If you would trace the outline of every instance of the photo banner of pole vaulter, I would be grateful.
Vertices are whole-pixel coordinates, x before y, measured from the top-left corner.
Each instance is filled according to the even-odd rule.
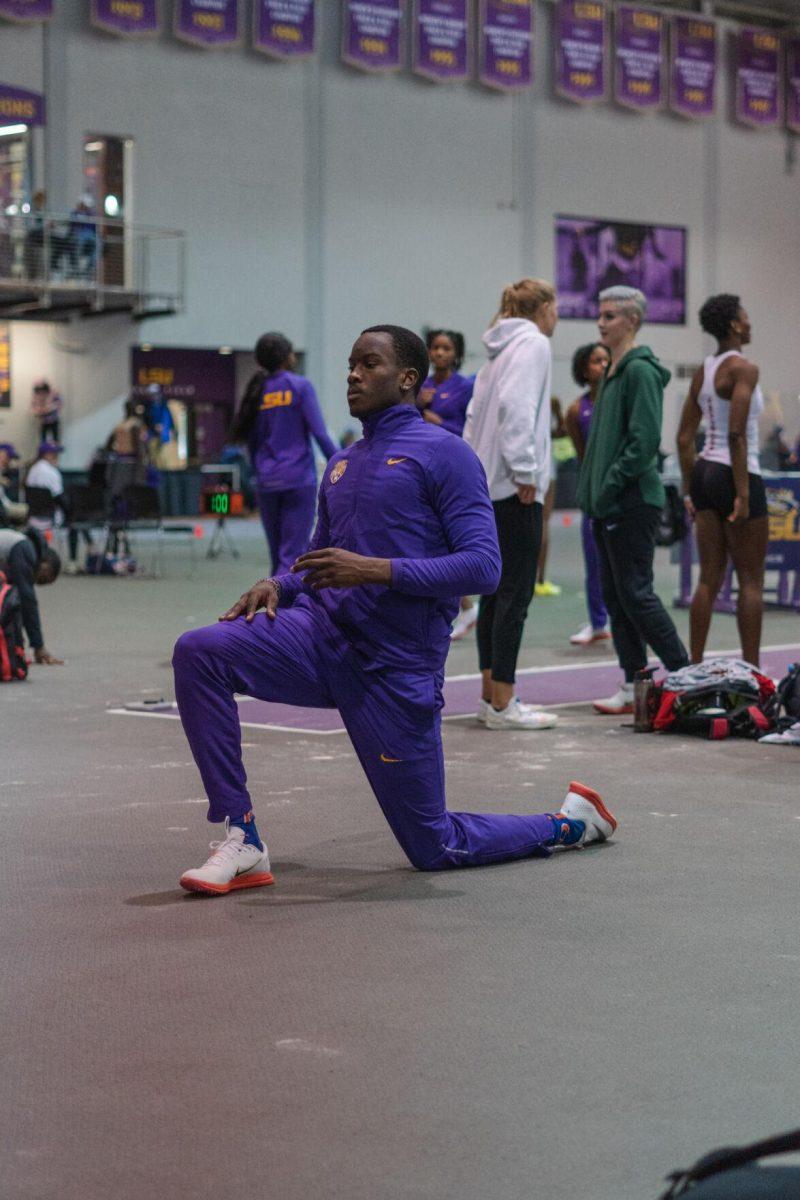
[[[514,91],[532,86],[533,77],[532,50],[533,36],[533,0],[480,0],[478,35],[479,59],[479,80],[483,85],[499,90]]]
[[[765,474],[764,479],[767,501],[769,530],[766,563],[767,568],[772,569],[800,571],[800,472],[799,474],[771,477]]]
[[[737,35],[735,102],[735,116],[737,121],[754,128],[774,128],[783,121],[782,86],[782,58],[780,37],[769,29],[749,28],[740,29]]]
[[[0,324],[0,408],[9,408],[11,401],[11,364],[10,333],[9,324]]]
[[[316,9],[315,0],[253,0],[253,48],[277,59],[288,60],[297,59],[313,55],[316,47]]]
[[[555,240],[556,284],[561,319],[596,320],[599,292],[611,286],[624,285],[640,289],[648,298],[647,322],[664,324],[686,324],[686,302],[687,231],[684,227],[642,224],[594,218],[557,215],[555,219]]]
[[[403,65],[404,51],[403,26],[405,14],[405,0],[344,0],[342,19],[342,61],[349,65],[365,71],[378,73],[398,70]]]
[[[0,124],[24,124],[30,126],[43,126],[46,122],[45,98],[41,94],[6,85],[0,85]]]
[[[161,33],[162,23],[161,0],[92,0],[90,14],[91,23],[106,32],[120,36],[133,37],[152,37]]]
[[[469,0],[414,0],[412,24],[412,71],[435,82],[462,82],[470,77],[469,12]]]
[[[609,92],[609,75],[608,34],[609,22],[607,5],[599,0],[559,0],[556,13],[556,37],[555,42],[556,70],[556,92],[562,97],[578,103],[592,103],[607,100]]]
[[[800,133],[800,36],[786,40],[786,123],[789,130],[796,133]]]
[[[671,21],[670,52],[670,110],[684,116],[694,118],[708,117],[714,114],[717,71],[717,32],[715,22],[693,16],[674,16]]]
[[[615,37],[614,60],[614,99],[620,105],[641,112],[656,111],[664,107],[664,72],[666,56],[666,26],[664,13],[654,10],[621,4],[615,11],[614,22]]]
[[[174,0],[174,33],[176,38],[202,48],[229,48],[238,46],[242,43],[240,0]]]
[[[17,22],[25,22],[48,21],[53,15],[53,0],[0,0],[0,18]]]

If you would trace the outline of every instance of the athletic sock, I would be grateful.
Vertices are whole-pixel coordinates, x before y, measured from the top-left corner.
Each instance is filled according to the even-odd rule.
[[[555,814],[550,817],[553,827],[553,838],[548,840],[548,845],[556,845],[571,846],[578,842],[584,834],[586,827],[585,822],[567,817],[562,814]]]
[[[244,834],[244,845],[253,845],[262,850],[264,849],[263,843],[260,838],[256,824],[253,811],[251,809],[250,812],[238,818],[230,818],[230,826],[240,828]]]

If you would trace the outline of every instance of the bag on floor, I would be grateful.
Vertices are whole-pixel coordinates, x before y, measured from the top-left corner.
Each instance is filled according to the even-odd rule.
[[[759,1160],[775,1155],[800,1151],[800,1128],[787,1133],[741,1147],[728,1147],[717,1150],[703,1157],[689,1169],[675,1172],[668,1177],[672,1183],[660,1200],[675,1200],[686,1195],[692,1200],[800,1200],[800,1167],[787,1165],[760,1166]]]
[[[713,658],[667,675],[661,683],[657,711],[653,723],[653,729],[695,734],[715,741],[731,736],[756,739],[767,733],[775,726],[776,706],[774,682],[750,664],[735,659]]]
[[[688,529],[685,506],[677,488],[674,484],[666,484],[665,489],[665,503],[660,515],[655,537],[656,545],[664,547],[670,547],[685,538]]]
[[[0,683],[19,681],[27,679],[28,665],[24,652],[23,639],[23,629],[19,594],[16,587],[9,583],[4,572],[0,570]]]

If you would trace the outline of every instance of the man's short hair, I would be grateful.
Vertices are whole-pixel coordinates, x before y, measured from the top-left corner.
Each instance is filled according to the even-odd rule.
[[[720,342],[728,336],[732,322],[738,318],[741,303],[739,295],[723,293],[710,297],[699,310],[699,318],[702,329]]]
[[[47,570],[51,577],[48,582],[55,582],[60,573],[62,564],[59,554],[49,546],[42,551],[37,571],[43,568]]]
[[[403,327],[388,324],[374,326],[362,330],[362,335],[369,333],[386,333],[391,337],[398,366],[402,368],[412,368],[418,373],[418,381],[414,388],[414,395],[417,396],[427,376],[429,367],[429,358],[428,351],[422,339],[412,331]]]
[[[643,292],[638,289],[624,285],[616,285],[599,292],[599,302],[609,301],[617,305],[625,315],[637,318],[639,326],[644,322],[647,310],[647,300]]]

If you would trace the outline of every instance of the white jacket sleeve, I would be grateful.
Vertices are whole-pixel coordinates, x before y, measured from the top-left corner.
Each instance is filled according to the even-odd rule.
[[[499,407],[499,447],[503,462],[515,486],[535,484],[545,464],[542,460],[545,448],[540,435],[537,439],[537,426],[541,427],[541,407],[545,400],[551,368],[549,343],[542,338],[519,345],[498,381]]]

